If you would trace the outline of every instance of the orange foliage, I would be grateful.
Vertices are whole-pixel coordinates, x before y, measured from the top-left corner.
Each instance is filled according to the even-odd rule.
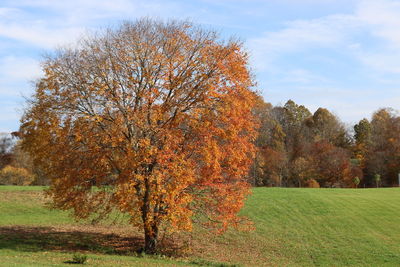
[[[342,148],[337,147],[327,142],[319,142],[314,144],[312,151],[312,160],[314,167],[315,178],[321,186],[328,187],[335,187],[342,186],[347,180],[347,183],[351,183],[352,178],[352,167],[350,163],[350,156],[349,151]]]
[[[309,179],[308,181],[307,179],[306,185],[307,183],[307,187],[312,188],[320,188],[320,186],[318,182],[314,179]]]
[[[191,230],[193,215],[209,219],[206,224],[220,230],[239,223],[240,219],[237,214],[249,192],[246,176],[254,153],[252,142],[255,136],[256,123],[251,112],[257,97],[249,88],[253,85],[247,66],[247,55],[243,51],[241,44],[235,41],[222,42],[214,32],[201,30],[188,23],[173,22],[161,23],[149,20],[141,20],[135,23],[127,23],[117,30],[110,30],[100,36],[85,40],[77,49],[63,49],[43,63],[44,76],[37,84],[36,93],[22,120],[21,132],[24,147],[52,181],[49,193],[53,198],[55,206],[62,209],[73,209],[77,217],[86,218],[92,213],[107,214],[114,208],[129,214],[133,225],[143,227],[145,234],[145,251],[151,253],[155,250],[158,230],[161,224],[168,225],[171,230]],[[93,185],[99,189],[92,190]]]

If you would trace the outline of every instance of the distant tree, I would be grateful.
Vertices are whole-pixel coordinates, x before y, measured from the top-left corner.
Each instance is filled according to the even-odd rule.
[[[257,112],[263,115],[261,119],[262,123],[256,145],[259,149],[255,162],[259,168],[252,168],[257,185],[304,186],[308,185],[308,180],[316,179],[321,186],[353,186],[352,178],[354,172],[359,178],[363,176],[359,167],[352,164],[350,150],[352,142],[347,130],[339,119],[326,109],[320,108],[313,114],[305,107],[290,100],[282,106],[271,107],[270,105],[265,105],[264,112]]]
[[[282,174],[281,181],[283,181],[282,185],[287,186],[301,186],[304,181],[302,181],[304,173],[302,169],[302,159],[298,160],[308,153],[309,147],[310,145],[308,128],[304,125],[304,121],[311,116],[311,113],[305,106],[296,104],[293,100],[288,100],[283,107],[274,107],[271,111],[272,122],[271,125],[271,132],[270,136],[271,138],[270,147],[284,155],[285,161],[285,170]]]
[[[242,219],[237,216],[249,191],[247,176],[254,154],[253,144],[256,124],[252,114],[256,99],[255,93],[250,90],[253,84],[248,67],[248,58],[240,43],[234,40],[227,42],[220,40],[216,32],[201,29],[185,22],[172,22],[164,23],[146,19],[131,23],[125,23],[120,28],[107,31],[81,41],[79,46],[58,51],[43,62],[44,77],[38,81],[35,94],[22,120],[21,134],[24,149],[29,151],[34,161],[52,181],[49,193],[53,198],[54,206],[63,209],[72,209],[77,217],[86,218],[91,214],[109,214],[114,208],[129,214],[133,225],[142,227],[145,239],[144,249],[145,253],[156,253],[159,228],[164,225],[173,230],[191,230],[193,218],[200,218],[204,225],[222,231],[226,230],[228,226],[238,226]]]
[[[400,170],[400,118],[394,110],[388,109],[381,109],[374,113],[371,122],[371,131],[369,143],[367,147],[366,162],[366,172],[370,180],[370,185],[375,184],[374,175],[378,172],[381,176],[381,182],[382,186],[392,186],[397,184],[397,176]]]
[[[318,108],[312,116],[306,122],[307,125],[313,133],[313,137],[315,142],[326,141],[336,146],[344,148],[349,148],[351,143],[350,138],[342,122],[334,115],[325,108]]]
[[[10,135],[6,133],[0,133],[0,169],[1,169],[10,164],[12,160],[12,153],[13,143],[11,135]]]
[[[290,161],[294,161],[295,159],[304,155],[308,142],[308,130],[304,124],[305,120],[309,118],[312,114],[307,108],[302,105],[298,105],[293,101],[289,99],[283,107],[283,114],[282,118],[277,119],[281,124],[285,134],[285,140],[286,150]]]
[[[272,105],[270,103],[266,103],[261,96],[257,96],[256,103],[253,109],[253,113],[256,118],[258,119],[259,123],[259,127],[257,132],[258,134],[255,143],[256,146],[261,147],[268,145],[271,141],[271,128],[270,124],[274,122],[271,116]]]
[[[33,162],[32,157],[27,152],[23,150],[21,144],[21,140],[18,140],[13,148],[12,153],[12,160],[10,165],[13,167],[21,169],[25,169],[34,179],[31,183],[33,185],[49,185],[50,182],[44,174],[40,169],[38,165],[37,167]]]
[[[262,149],[269,145],[271,141],[271,129],[270,125],[271,121],[271,113],[272,105],[263,101],[262,96],[258,96],[253,111],[254,116],[258,119],[259,123],[259,127],[257,133],[257,137],[254,143],[257,149],[249,174],[252,185],[259,186],[265,185],[266,181],[264,170],[264,161],[262,153]]]
[[[299,157],[295,160],[294,160],[291,166],[291,174],[294,179],[297,179],[298,183],[298,187],[300,187],[304,186],[309,178],[314,176],[314,172],[312,164],[309,157]]]
[[[341,187],[346,185],[351,175],[352,169],[350,162],[350,152],[346,149],[337,147],[327,142],[319,142],[315,143],[310,155],[312,162],[315,175],[315,178],[322,187]]]
[[[356,143],[359,144],[366,144],[370,142],[371,134],[371,126],[370,122],[366,119],[365,118],[361,120],[360,119],[359,123],[354,126],[355,138]]]
[[[286,154],[281,151],[274,150],[268,147],[266,147],[261,150],[262,159],[261,170],[262,168],[263,179],[260,179],[258,185],[277,186],[285,186],[287,181],[285,179],[287,176],[286,172],[288,171],[286,167],[287,167],[287,161]]]
[[[359,123],[354,126],[354,134],[355,144],[354,151],[355,157],[359,162],[360,167],[364,170],[366,166],[365,167],[365,163],[367,155],[367,151],[371,141],[371,125],[368,120],[364,118],[364,119],[360,120]]]
[[[32,175],[29,171],[24,168],[17,168],[9,165],[0,170],[0,184],[3,185],[30,185],[34,180],[34,175]]]
[[[376,184],[377,189],[379,186],[380,181],[381,183],[381,175],[379,174],[375,174],[374,176],[374,180]]]
[[[356,177],[353,178],[353,182],[356,188],[358,188],[358,186],[360,183],[360,178],[356,176]]]

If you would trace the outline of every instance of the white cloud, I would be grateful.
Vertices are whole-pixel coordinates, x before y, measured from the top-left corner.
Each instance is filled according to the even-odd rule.
[[[72,25],[60,26],[59,21],[65,21],[65,17],[59,16],[56,17],[47,21],[43,20],[39,14],[35,15],[16,7],[11,7],[9,8],[0,8],[0,37],[4,37],[10,39],[17,40],[30,45],[34,45],[41,48],[49,49],[63,43],[72,41],[83,32],[83,26]]]
[[[237,14],[247,14],[243,17],[233,18],[229,12],[222,14],[206,5],[197,10],[189,10],[190,4],[184,1],[105,0],[75,0],[65,1],[43,0],[3,0],[0,9],[0,37],[16,40],[25,45],[43,49],[52,49],[57,46],[73,42],[88,28],[95,27],[100,23],[104,26],[104,19],[109,22],[117,22],[123,19],[132,19],[147,15],[164,18],[168,16],[184,18],[191,17],[206,24],[220,25],[225,29],[229,27],[244,28],[249,26],[239,20],[249,18],[252,11],[256,11],[257,16],[264,19],[265,11],[261,8],[275,3],[281,6],[288,5],[292,8],[307,5],[311,7],[320,7],[325,4],[344,5],[348,2],[352,2],[351,7],[357,2],[353,11],[348,13],[329,14],[325,12],[318,18],[295,20],[281,24],[280,29],[261,32],[255,37],[248,40],[247,45],[251,53],[252,65],[264,81],[270,79],[268,95],[275,99],[297,98],[301,100],[307,98],[318,99],[318,106],[325,106],[338,109],[337,113],[346,118],[346,112],[358,117],[377,106],[372,102],[379,98],[378,94],[364,94],[356,108],[351,100],[342,100],[349,98],[348,94],[354,94],[353,99],[359,97],[359,93],[350,88],[341,90],[335,89],[329,73],[318,73],[318,67],[299,66],[297,59],[292,60],[297,64],[291,65],[281,60],[284,56],[298,55],[304,53],[310,57],[314,55],[314,50],[323,49],[331,56],[335,51],[344,52],[349,60],[358,60],[371,74],[382,73],[400,73],[400,1],[386,0],[306,0],[302,1],[292,0],[254,0],[241,13],[237,10],[244,5],[241,1],[217,0],[220,6]],[[35,58],[8,56],[0,59],[0,93],[2,97],[8,95],[14,96],[23,92],[28,92],[30,87],[27,82],[41,74]],[[383,99],[380,103],[384,106],[395,103],[396,95],[392,94],[390,99]],[[274,91],[270,84],[279,87],[297,85],[291,91],[279,89]],[[252,25],[248,32],[257,33],[260,25]],[[315,101],[302,102],[311,106],[316,105]],[[371,42],[363,40],[366,36]],[[213,5],[210,0],[203,0]],[[389,86],[394,86],[395,80]]]
[[[27,96],[31,93],[32,87],[29,81],[33,81],[39,77],[42,73],[39,64],[37,60],[32,58],[24,57],[7,56],[0,59],[0,95],[4,98],[10,97],[13,98],[17,97],[18,98],[23,95]]]
[[[357,49],[356,54],[360,61],[366,65],[381,73],[400,73],[400,2],[384,0],[377,0],[375,1],[367,0],[360,2],[356,11],[355,15],[365,26],[372,37],[375,44],[368,47],[365,46],[361,49]]]
[[[40,0],[36,1],[8,1],[9,7],[0,8],[0,37],[4,37],[17,40],[46,49],[53,49],[60,45],[73,42],[92,27],[97,27],[97,22],[105,20],[119,22],[125,19],[130,19],[148,15],[157,16],[170,12],[179,10],[179,6],[173,3],[165,3],[161,1],[153,1],[150,3],[147,1],[115,0],[75,0],[65,1]],[[27,12],[25,8],[34,8],[38,13]]]
[[[359,20],[368,25],[372,34],[379,38],[381,38],[395,46],[400,48],[400,2],[395,1],[381,0],[368,1],[361,1],[359,4],[355,14]]]
[[[312,110],[322,106],[330,109],[346,122],[355,122],[364,117],[369,117],[373,111],[383,107],[399,107],[400,93],[399,83],[400,79],[395,77],[392,73],[400,73],[400,2],[385,0],[380,1],[360,1],[353,13],[330,15],[316,19],[291,21],[287,23],[284,28],[276,31],[265,32],[263,36],[251,39],[250,44],[253,60],[262,77],[268,73],[275,77],[274,82],[264,82],[268,89],[264,94],[267,100],[276,104],[283,99],[292,99],[299,103],[304,104]],[[292,64],[289,60],[283,61],[282,59],[291,55],[296,55],[303,53],[309,58],[314,56],[314,49],[324,49],[326,55],[342,54],[344,60],[355,61],[360,63],[364,70],[354,70],[349,77],[360,71],[364,73],[361,76],[365,88],[353,88],[337,81],[333,81],[326,72],[326,78],[318,74],[318,67],[304,69],[300,69],[295,59]],[[322,65],[326,62],[318,62]],[[368,77],[363,75],[368,73]]]
[[[266,69],[280,56],[289,53],[312,49],[318,47],[323,47],[328,49],[335,48],[335,49],[342,48],[367,65],[374,68],[398,73],[400,68],[400,2],[391,0],[365,0],[359,2],[352,14],[341,14],[331,15],[315,19],[305,20],[297,20],[287,22],[284,28],[277,31],[266,32],[260,37],[253,38],[249,40],[249,48],[252,50],[253,60],[258,68]],[[362,42],[363,34],[372,39],[369,43]]]
[[[1,75],[5,78],[19,80],[31,80],[39,77],[42,73],[40,69],[39,63],[36,59],[24,57],[8,56],[0,59],[0,71]]]
[[[303,69],[294,69],[286,72],[285,76],[282,80],[282,82],[286,82],[299,84],[300,85],[307,84],[326,83],[330,81],[325,77],[316,74],[309,70]]]
[[[250,39],[248,45],[252,53],[252,60],[259,69],[268,69],[270,64],[281,55],[284,54],[320,47],[336,48],[344,44],[351,33],[360,26],[359,20],[355,17],[351,15],[345,15],[333,15],[317,19],[307,20],[299,20],[287,22],[285,28],[281,30],[273,32],[265,32],[263,36]]]
[[[21,13],[21,10],[20,10],[16,8],[0,7],[0,16],[3,18],[8,18],[8,19],[12,18]]]
[[[252,55],[251,59],[260,77],[264,77],[263,82],[259,83],[265,90],[264,95],[268,101],[277,102],[281,99],[295,99],[312,109],[321,106],[326,107],[336,112],[343,120],[354,122],[361,118],[370,115],[372,111],[382,107],[399,107],[400,91],[398,87],[400,80],[395,75],[400,73],[400,1],[378,0],[359,1],[352,13],[331,15],[309,20],[298,20],[287,22],[284,28],[274,31],[265,32],[261,37],[257,37],[249,40],[249,47]],[[316,64],[323,66],[329,66],[326,62],[316,60],[313,51],[320,48],[333,59],[333,55],[340,54],[343,58],[341,64],[346,65],[345,59],[351,64],[359,63],[358,69],[348,73],[352,78],[344,77],[348,82],[359,85],[363,83],[364,89],[349,87],[331,77],[329,72],[319,72],[318,65],[305,70],[306,66],[300,66],[296,58],[290,63],[290,56],[303,53],[302,58],[313,58]],[[337,88],[348,87],[343,90]]]
[[[1,36],[36,45],[36,46],[48,49],[53,49],[59,45],[68,43],[74,40],[84,32],[83,28],[75,27],[60,29],[54,29],[48,28],[43,25],[31,25],[30,27],[26,27],[26,25],[22,25],[14,23],[4,23],[0,25],[0,36]]]
[[[118,23],[125,19],[134,19],[142,16],[163,17],[168,14],[178,17],[184,10],[174,2],[135,0],[72,0],[66,1],[44,0],[17,0],[2,0],[0,6],[0,55],[0,130],[9,130],[17,127],[19,115],[16,111],[17,107],[22,105],[24,101],[21,96],[29,96],[32,92],[33,87],[29,82],[41,75],[37,60],[29,57],[29,53],[33,53],[37,56],[57,47],[72,44],[82,35],[100,25],[104,27],[114,26],[110,23]],[[5,100],[9,101],[6,106]]]

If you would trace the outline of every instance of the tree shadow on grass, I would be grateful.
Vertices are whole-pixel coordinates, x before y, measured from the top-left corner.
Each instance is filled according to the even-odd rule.
[[[50,227],[14,226],[0,226],[0,249],[6,249],[24,252],[32,252],[51,251],[89,253],[95,253],[121,255],[134,255],[141,256],[141,252],[143,247],[143,238],[134,236],[122,236],[115,234],[100,231],[86,230],[88,231],[80,230],[62,229]],[[161,254],[168,256],[172,256],[177,257],[182,256],[180,251],[181,247],[177,244],[177,240],[170,239],[165,241],[162,245],[162,250]],[[233,266],[240,266],[223,263],[216,263],[203,260],[194,260],[190,262],[193,265],[218,267]],[[77,260],[63,262],[65,263],[76,264]]]
[[[143,246],[143,239],[138,237],[128,237],[105,233],[97,232],[90,232],[71,230],[65,230],[61,231],[51,227],[8,226],[10,227],[0,227],[0,249],[9,249],[19,251],[31,252],[46,251],[57,251],[97,253],[108,254],[127,255],[140,251]]]

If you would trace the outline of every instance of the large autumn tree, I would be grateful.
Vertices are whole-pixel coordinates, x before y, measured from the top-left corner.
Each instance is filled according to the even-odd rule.
[[[157,238],[161,224],[176,230],[191,230],[194,216],[203,223],[218,230],[237,225],[241,221],[237,214],[250,190],[246,176],[254,154],[252,142],[255,137],[255,122],[251,113],[257,96],[251,91],[252,80],[248,67],[248,58],[240,42],[234,40],[224,41],[213,31],[201,29],[189,23],[173,21],[165,23],[143,18],[133,23],[126,23],[116,29],[111,29],[80,41],[75,47],[62,49],[45,59],[42,64],[44,75],[37,83],[36,91],[22,119],[21,133],[24,148],[32,155],[34,161],[52,181],[49,191],[55,206],[61,209],[72,209],[77,217],[85,218],[92,214],[107,214],[114,208],[129,214],[133,225],[143,227],[146,253],[155,253],[157,246]]]

